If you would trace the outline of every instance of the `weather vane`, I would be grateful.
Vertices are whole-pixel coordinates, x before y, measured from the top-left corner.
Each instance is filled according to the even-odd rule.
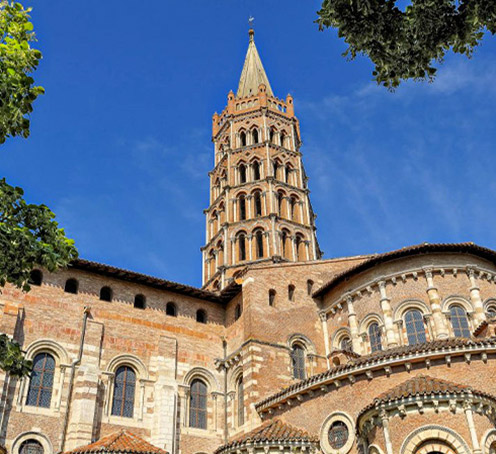
[[[254,17],[250,15],[248,21],[250,28],[253,28]]]

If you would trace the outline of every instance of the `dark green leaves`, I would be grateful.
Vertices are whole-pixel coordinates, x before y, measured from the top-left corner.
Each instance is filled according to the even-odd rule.
[[[441,61],[449,49],[455,52],[470,56],[482,38],[486,30],[494,34],[496,30],[496,2],[485,0],[413,0],[403,11],[398,8],[395,0],[324,0],[317,22],[320,28],[333,27],[338,28],[338,35],[344,38],[349,47],[345,53],[353,58],[360,54],[367,55],[375,65],[373,76],[378,83],[390,88],[397,87],[402,80],[412,79],[417,80],[424,79],[433,80],[437,70],[432,64]]]
[[[54,220],[55,214],[45,205],[28,204],[23,198],[23,190],[6,184],[5,179],[0,179],[0,288],[8,282],[26,291],[30,290],[28,280],[32,269],[38,265],[51,272],[64,266],[77,257],[77,251],[74,246],[74,241],[66,238],[64,232]]]
[[[30,43],[36,40],[29,14],[30,8],[24,9],[20,3],[16,3],[9,0],[0,0],[0,144],[4,142],[8,136],[17,136],[28,137],[30,125],[29,115],[32,111],[32,104],[40,94],[44,94],[44,89],[39,86],[34,86],[34,80],[29,76],[37,67],[42,56],[40,51],[30,47]]]
[[[32,362],[25,359],[22,351],[18,343],[12,340],[5,334],[0,334],[0,367],[3,371],[8,372],[11,376],[22,377],[27,375],[31,372],[32,366]]]

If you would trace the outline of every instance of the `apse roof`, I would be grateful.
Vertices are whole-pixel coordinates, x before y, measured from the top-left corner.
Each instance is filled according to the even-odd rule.
[[[252,443],[281,442],[281,441],[304,442],[312,443],[318,441],[318,438],[309,434],[305,431],[290,425],[278,419],[276,419],[265,422],[255,429],[237,438],[216,450],[217,453],[228,448],[233,448]]]
[[[417,255],[428,253],[468,253],[480,256],[493,262],[496,262],[496,251],[483,247],[479,246],[472,242],[467,242],[463,243],[423,243],[380,254],[373,255],[370,259],[363,262],[354,267],[350,268],[342,273],[337,275],[313,293],[312,297],[321,297],[333,287],[366,270],[370,269],[379,264],[408,256]]]
[[[131,454],[168,454],[166,451],[147,442],[141,438],[126,430],[121,430],[121,431],[113,433],[91,444],[77,448],[65,454],[90,454],[99,453],[104,454],[108,453]]]

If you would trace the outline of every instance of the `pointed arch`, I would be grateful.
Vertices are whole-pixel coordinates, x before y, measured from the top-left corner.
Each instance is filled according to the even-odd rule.
[[[263,258],[264,256],[264,232],[262,229],[258,228],[253,231],[253,235],[255,242],[255,255],[257,259]]]
[[[256,190],[251,194],[253,195],[254,211],[255,217],[259,217],[263,216],[262,201],[262,195],[260,190]]]

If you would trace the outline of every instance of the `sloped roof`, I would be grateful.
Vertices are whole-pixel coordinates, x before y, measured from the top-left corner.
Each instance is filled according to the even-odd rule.
[[[168,454],[167,451],[150,444],[141,438],[124,429],[102,438],[95,442],[85,446],[77,448],[65,454],[115,453],[138,454]]]
[[[323,372],[319,373],[293,384],[282,390],[269,396],[255,404],[257,411],[269,404],[271,405],[280,400],[287,398],[311,387],[316,386],[336,375],[368,364],[372,365],[378,363],[382,364],[385,360],[404,359],[412,356],[430,352],[449,353],[458,349],[478,347],[492,346],[496,345],[496,337],[491,338],[474,338],[470,339],[462,338],[452,338],[432,341],[420,344],[402,346],[375,352],[368,355],[364,355],[350,361],[348,363],[333,367]]]
[[[228,302],[241,291],[241,284],[232,283],[223,289],[220,293],[216,293],[171,281],[104,264],[83,259],[76,259],[70,265],[71,268],[94,273],[121,280],[135,283],[188,296],[205,300],[224,304]]]
[[[431,377],[420,374],[415,377],[410,379],[405,382],[378,396],[374,401],[379,402],[389,401],[412,396],[434,394],[457,393],[462,393],[466,391],[471,391],[470,387],[465,385],[461,385],[445,380]]]
[[[217,449],[216,454],[226,449],[239,447],[250,443],[283,442],[293,442],[314,443],[318,442],[318,437],[310,435],[305,431],[290,425],[278,419],[273,419],[264,423],[252,431],[245,434],[235,439],[229,443]]]
[[[487,259],[496,264],[496,251],[483,247],[479,246],[472,242],[466,242],[464,243],[423,243],[380,254],[375,254],[369,259],[353,267],[334,277],[328,282],[314,292],[312,297],[321,297],[333,287],[366,270],[370,269],[379,264],[404,257],[429,253],[466,253],[475,255]]]
[[[471,393],[489,398],[495,400],[493,396],[487,393],[475,390],[470,386],[458,384],[453,382],[420,374],[412,378],[381,394],[374,399],[372,403],[366,406],[359,414],[358,418],[366,412],[380,404],[416,396]]]
[[[266,92],[268,96],[273,96],[272,90],[254,41],[254,31],[250,30],[249,34],[250,38],[247,52],[238,87],[237,98],[249,97],[258,94],[259,85],[263,83],[266,87]]]

